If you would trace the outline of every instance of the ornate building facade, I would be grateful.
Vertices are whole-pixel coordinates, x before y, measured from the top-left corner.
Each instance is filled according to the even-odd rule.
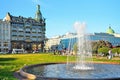
[[[9,13],[8,12],[4,19],[0,21],[0,25],[1,31],[4,31],[0,33],[3,36],[0,38],[1,43],[0,46],[1,44],[0,52],[7,52],[12,50],[13,49],[24,49],[29,52],[33,51],[34,50],[38,50],[42,51],[44,47],[45,34],[46,28],[45,18],[43,18],[43,17],[40,10],[40,5],[37,5],[37,10],[35,16],[35,18],[34,19],[30,17],[28,18],[21,16],[14,16]],[[5,47],[1,45],[5,45],[4,44],[4,40],[5,42],[4,38],[8,41],[6,42],[5,43],[9,44],[8,45],[5,50],[2,48],[6,48]],[[7,37],[8,36],[10,37]]]

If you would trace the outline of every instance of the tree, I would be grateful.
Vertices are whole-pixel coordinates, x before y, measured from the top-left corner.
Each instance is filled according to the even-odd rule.
[[[106,41],[106,46],[110,48],[112,48],[112,44],[110,42]]]
[[[98,53],[102,53],[106,55],[107,55],[109,50],[111,49],[107,47],[103,47],[98,49]]]
[[[120,55],[120,49],[119,47],[118,52]]]
[[[77,43],[76,42],[73,46],[73,50],[75,54],[77,53],[78,49]]]
[[[98,49],[104,47],[112,48],[112,44],[111,43],[107,41],[100,40],[98,41],[93,41],[92,44],[92,49],[93,53],[98,53]]]
[[[110,51],[112,51],[112,53],[118,53],[119,49],[120,48],[114,48]]]
[[[93,42],[91,43],[92,45],[92,51],[93,53],[97,53],[98,47],[97,42]]]

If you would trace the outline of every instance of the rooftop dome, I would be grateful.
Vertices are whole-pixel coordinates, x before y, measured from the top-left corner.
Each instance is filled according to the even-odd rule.
[[[115,33],[113,29],[110,27],[109,27],[106,32],[106,33],[110,34],[114,34]]]

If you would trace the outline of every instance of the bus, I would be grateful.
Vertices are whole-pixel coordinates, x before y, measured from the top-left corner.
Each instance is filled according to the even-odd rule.
[[[17,53],[25,53],[27,52],[23,49],[13,49],[12,52],[12,54]]]

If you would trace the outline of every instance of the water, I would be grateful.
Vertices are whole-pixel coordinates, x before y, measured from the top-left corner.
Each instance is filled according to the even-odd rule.
[[[88,60],[91,60],[92,63],[92,53],[91,44],[89,40],[88,41],[88,37],[86,31],[86,24],[85,23],[75,22],[74,26],[77,34],[76,38],[77,36],[77,53],[75,53],[76,57],[76,61],[74,66],[73,67],[74,69],[85,70],[94,69],[93,64],[91,63],[88,64]],[[69,51],[71,49],[72,39],[71,39],[69,43]],[[69,65],[69,61],[70,57],[68,55],[67,61],[68,67]]]
[[[58,78],[65,79],[63,78],[70,79],[106,79],[113,78],[111,79],[116,78],[120,78],[120,65],[110,64],[93,64],[94,66],[94,70],[75,70],[72,68],[69,69],[65,66],[68,64],[49,64],[51,65],[47,65],[37,66],[26,70],[26,72],[36,75],[38,77],[43,77],[54,78]],[[75,64],[70,64],[70,66],[72,66]]]

